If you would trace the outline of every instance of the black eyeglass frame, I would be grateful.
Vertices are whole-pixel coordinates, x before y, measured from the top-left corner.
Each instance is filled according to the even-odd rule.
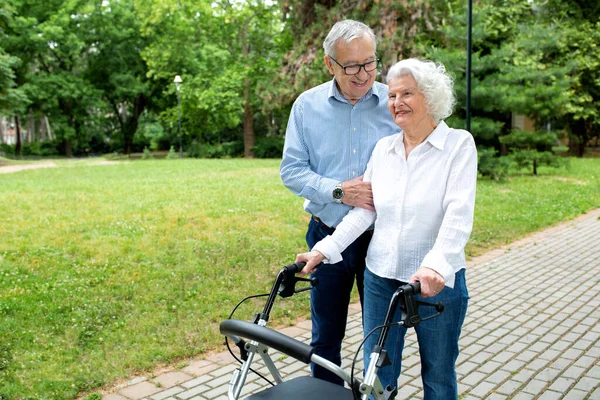
[[[364,69],[367,73],[378,69],[380,65],[380,59],[376,59],[363,64],[354,64],[346,66],[344,66],[338,62],[334,57],[328,56],[328,57],[341,67],[346,75],[355,75],[359,73],[361,69]],[[353,68],[358,66],[358,70],[354,73],[348,73],[347,70],[349,68]],[[375,62],[375,66],[373,69],[367,70],[367,69],[366,65]]]

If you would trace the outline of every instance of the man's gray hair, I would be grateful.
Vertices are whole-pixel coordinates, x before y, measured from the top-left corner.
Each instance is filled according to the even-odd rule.
[[[385,81],[389,84],[391,80],[410,74],[415,79],[419,91],[424,94],[426,106],[429,113],[436,123],[450,116],[456,103],[453,87],[453,79],[447,72],[443,64],[430,61],[425,61],[414,58],[400,60],[390,68]]]
[[[362,37],[366,34],[373,40],[375,51],[377,43],[376,37],[371,28],[361,22],[352,20],[343,20],[336,23],[331,29],[324,41],[323,46],[325,55],[336,58],[336,43],[341,40],[344,44],[348,44],[353,40]]]

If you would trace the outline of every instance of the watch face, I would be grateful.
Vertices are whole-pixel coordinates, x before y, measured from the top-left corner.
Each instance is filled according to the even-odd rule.
[[[343,190],[340,188],[335,188],[333,191],[333,198],[336,199],[341,199],[343,196]]]

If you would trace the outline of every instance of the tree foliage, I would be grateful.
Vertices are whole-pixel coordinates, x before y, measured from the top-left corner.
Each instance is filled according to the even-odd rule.
[[[0,9],[0,107],[6,117],[47,116],[64,154],[113,151],[141,151],[144,147],[165,148],[178,143],[178,106],[174,77],[181,75],[181,118],[184,147],[211,148],[211,154],[224,154],[217,148],[225,148],[231,157],[242,147],[244,156],[271,154],[283,136],[291,104],[301,92],[331,78],[323,64],[322,40],[335,22],[344,18],[358,19],[370,25],[378,37],[378,57],[382,60],[381,81],[392,64],[405,57],[422,57],[444,63],[454,77],[458,104],[448,124],[462,128],[465,119],[467,10],[465,1],[387,0],[281,0],[277,3],[261,0],[102,0],[4,0]],[[500,2],[473,1],[473,35],[471,113],[471,130],[480,146],[495,148],[501,154],[508,154],[510,143],[499,139],[512,133],[511,116],[514,111],[529,116],[541,132],[545,127],[568,137],[572,154],[582,155],[586,143],[599,138],[600,56],[600,25],[597,2],[579,0],[534,2],[507,0]]]

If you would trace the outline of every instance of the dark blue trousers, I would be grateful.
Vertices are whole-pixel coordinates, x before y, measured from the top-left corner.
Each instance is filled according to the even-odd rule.
[[[341,345],[345,334],[349,302],[354,283],[356,281],[362,309],[364,291],[363,286],[366,254],[368,246],[372,236],[372,231],[367,231],[362,235],[342,253],[343,261],[335,264],[321,264],[311,277],[318,278],[318,283],[311,291],[311,299],[312,337],[311,346],[315,347],[315,354],[325,358],[337,365],[341,365]],[[333,233],[334,229],[327,227],[311,218],[306,235],[306,241],[310,250],[320,240]],[[343,380],[324,368],[311,364],[312,373],[314,377],[343,385]]]

